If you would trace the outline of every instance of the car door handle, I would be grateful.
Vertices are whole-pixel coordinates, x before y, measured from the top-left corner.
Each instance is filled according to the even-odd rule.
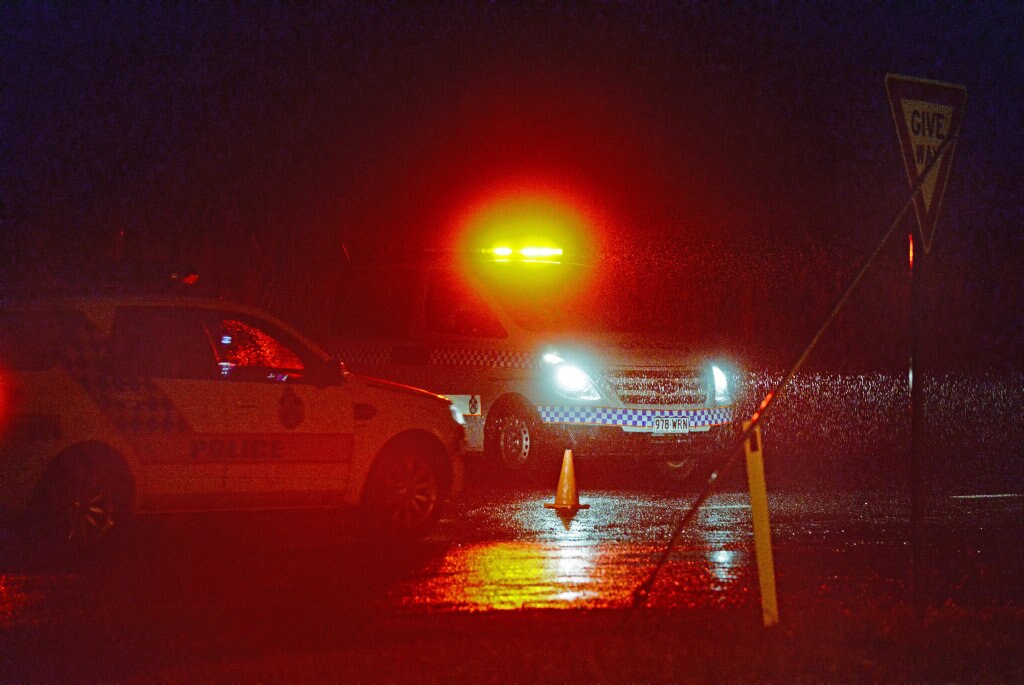
[[[368,420],[373,418],[378,412],[376,407],[366,404],[356,403],[354,406],[354,418],[357,420]]]
[[[236,401],[235,406],[238,409],[257,409],[259,405],[249,403],[242,401]]]

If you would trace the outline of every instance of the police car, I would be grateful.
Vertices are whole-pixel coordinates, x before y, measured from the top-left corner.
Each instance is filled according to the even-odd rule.
[[[589,454],[636,457],[683,479],[724,449],[735,446],[733,425],[737,370],[722,357],[700,349],[617,329],[608,302],[622,294],[602,291],[588,268],[564,262],[559,248],[502,246],[459,258],[448,255],[385,255],[339,266],[337,291],[322,317],[320,334],[330,349],[353,369],[431,390],[453,399],[467,421],[467,449],[487,455],[511,471],[527,471],[558,459],[567,447]]]
[[[425,535],[438,518],[447,496],[459,482],[464,433],[462,416],[448,399],[414,388],[353,374],[293,328],[256,310],[219,301],[160,297],[94,297],[0,303],[0,510],[28,520],[38,536],[67,547],[88,547],[102,540],[128,516],[136,513],[295,508],[356,508],[363,529],[380,537],[407,539]]]

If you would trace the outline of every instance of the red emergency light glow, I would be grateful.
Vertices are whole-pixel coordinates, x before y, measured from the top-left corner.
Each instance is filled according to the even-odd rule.
[[[455,217],[459,246],[464,252],[485,251],[495,258],[519,261],[559,261],[564,254],[578,254],[593,245],[599,233],[598,213],[582,193],[555,183],[517,180],[497,185],[483,192]]]
[[[914,257],[914,248],[913,233],[908,234],[909,240],[909,267],[912,272],[913,267]]]

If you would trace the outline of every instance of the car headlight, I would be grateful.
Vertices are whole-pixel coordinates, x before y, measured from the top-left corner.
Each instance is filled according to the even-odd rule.
[[[731,396],[728,377],[726,373],[718,366],[712,366],[712,372],[715,395],[715,401],[719,403],[727,403],[731,401]]]
[[[601,394],[589,376],[579,367],[569,364],[561,363],[555,369],[555,385],[558,392],[566,398],[580,400],[597,400],[601,398]]]

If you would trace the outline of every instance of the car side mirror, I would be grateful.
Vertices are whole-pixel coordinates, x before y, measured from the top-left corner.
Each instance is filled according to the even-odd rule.
[[[340,385],[343,381],[345,373],[345,368],[343,363],[336,359],[331,358],[318,363],[309,369],[309,378],[314,385],[321,388]]]

